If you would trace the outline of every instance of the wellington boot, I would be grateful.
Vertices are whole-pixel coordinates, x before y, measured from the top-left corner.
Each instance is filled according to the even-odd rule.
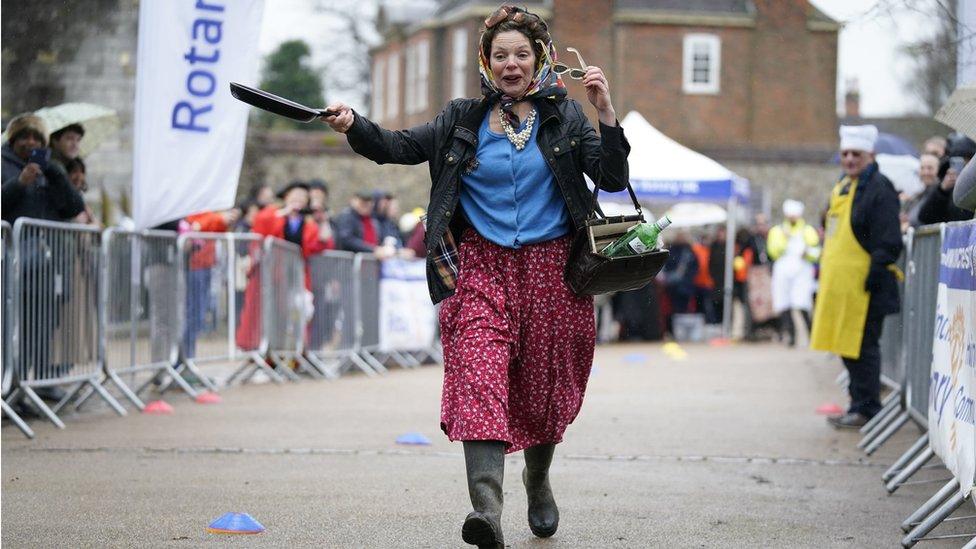
[[[504,451],[505,443],[498,441],[465,441],[463,445],[465,458],[468,487],[473,510],[466,518],[462,527],[462,538],[464,542],[476,546],[480,549],[505,549],[501,524],[503,502]]]
[[[522,475],[528,499],[528,523],[533,534],[538,537],[545,538],[554,535],[558,527],[559,513],[551,489],[549,479],[549,469],[555,448],[555,444],[545,444],[524,449],[524,455],[526,466]]]

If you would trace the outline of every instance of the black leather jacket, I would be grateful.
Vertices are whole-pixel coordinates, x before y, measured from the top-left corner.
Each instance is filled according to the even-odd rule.
[[[431,251],[447,230],[453,231],[456,241],[460,243],[460,233],[466,225],[463,215],[458,215],[461,175],[472,166],[477,150],[479,128],[492,104],[483,99],[455,99],[430,122],[406,130],[392,131],[384,129],[357,113],[347,135],[348,141],[354,151],[378,163],[417,164],[428,161],[432,184],[430,195],[425,243],[428,252],[427,273],[431,298],[436,303],[452,295],[453,291],[447,288],[433,272]],[[628,157],[630,147],[619,125],[612,127],[601,124],[599,137],[577,102],[569,99],[535,99],[534,103],[538,113],[538,143],[559,187],[575,229],[581,227],[592,211],[592,195],[584,181],[584,173],[602,189],[613,192],[625,189],[629,180]]]

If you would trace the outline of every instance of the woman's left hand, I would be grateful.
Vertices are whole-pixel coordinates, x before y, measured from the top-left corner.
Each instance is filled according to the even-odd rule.
[[[611,100],[608,81],[601,68],[594,66],[588,66],[582,82],[586,89],[589,102],[596,108],[600,115],[600,119],[605,123],[605,115],[609,115],[611,121],[609,125],[613,124],[615,120],[615,116]]]

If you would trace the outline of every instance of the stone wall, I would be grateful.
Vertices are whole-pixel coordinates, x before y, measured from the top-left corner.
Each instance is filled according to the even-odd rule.
[[[799,200],[806,205],[804,216],[809,222],[819,224],[821,214],[827,207],[830,192],[840,173],[839,165],[831,164],[752,162],[735,161],[722,163],[734,172],[750,180],[752,195],[751,205],[754,212],[763,211],[762,197],[765,192],[773,223],[782,220],[782,202],[789,198]]]

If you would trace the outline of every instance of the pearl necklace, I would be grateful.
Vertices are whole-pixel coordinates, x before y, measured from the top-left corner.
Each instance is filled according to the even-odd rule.
[[[526,118],[526,125],[524,129],[517,134],[506,118],[502,109],[499,109],[499,116],[501,125],[508,139],[519,151],[523,150],[527,142],[531,135],[537,111],[534,108]]]

